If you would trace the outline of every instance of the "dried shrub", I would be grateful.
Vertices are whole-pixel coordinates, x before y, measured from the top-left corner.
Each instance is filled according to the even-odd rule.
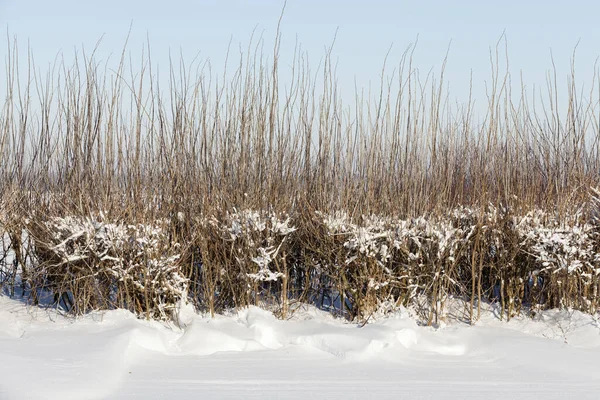
[[[196,237],[196,242],[190,248],[192,252],[187,256],[187,262],[196,263],[196,291],[199,304],[208,307],[211,313],[231,307],[241,307],[275,302],[279,304],[281,312],[285,315],[287,311],[287,297],[289,277],[289,263],[290,248],[289,237],[295,230],[286,214],[248,210],[234,210],[215,215],[199,218],[198,227],[200,233]]]
[[[170,242],[167,223],[160,221],[153,225],[130,225],[107,222],[102,215],[92,217],[54,217],[44,221],[36,221],[29,224],[29,231],[34,242],[36,262],[36,281],[38,287],[51,291],[57,296],[61,296],[68,309],[78,314],[93,310],[119,307],[128,309],[142,316],[161,319],[172,318],[177,303],[187,294],[188,281],[181,273],[179,263],[179,244]]]

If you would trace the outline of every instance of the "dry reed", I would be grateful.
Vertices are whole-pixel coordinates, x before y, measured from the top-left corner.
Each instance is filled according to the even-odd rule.
[[[328,303],[342,315],[364,321],[380,308],[419,305],[425,321],[431,324],[443,315],[447,300],[457,296],[468,303],[467,319],[477,319],[482,301],[499,301],[507,318],[521,311],[522,306],[573,307],[592,312],[597,310],[600,261],[597,195],[591,189],[599,186],[599,83],[595,77],[587,97],[577,91],[574,66],[567,86],[567,109],[559,108],[557,81],[550,79],[543,109],[536,108],[525,90],[513,94],[509,72],[501,73],[497,48],[492,55],[492,76],[486,117],[477,124],[472,98],[455,108],[448,103],[442,75],[429,76],[425,87],[414,68],[410,49],[403,56],[392,80],[382,80],[379,94],[367,97],[357,93],[350,106],[340,96],[329,52],[318,79],[312,74],[305,54],[296,51],[289,81],[280,82],[279,35],[271,61],[249,48],[234,73],[220,78],[198,65],[171,65],[169,87],[164,88],[153,71],[150,57],[128,79],[125,52],[116,71],[102,70],[93,56],[79,56],[71,67],[60,63],[42,77],[29,59],[26,69],[20,70],[16,43],[8,46],[6,99],[0,115],[0,230],[4,237],[0,259],[0,284],[14,296],[16,286],[36,303],[41,293],[51,293],[53,302],[75,313],[123,306],[147,318],[172,318],[178,302],[185,298],[210,313],[254,304],[275,309],[284,318],[294,302]]]

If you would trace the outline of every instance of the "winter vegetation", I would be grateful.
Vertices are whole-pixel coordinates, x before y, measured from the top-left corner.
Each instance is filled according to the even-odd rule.
[[[136,71],[123,55],[117,70],[103,69],[93,56],[80,55],[73,66],[60,63],[43,76],[30,60],[23,69],[16,43],[9,46],[7,91],[0,118],[0,285],[5,295],[55,307],[77,316],[98,310],[127,309],[142,318],[177,321],[181,303],[188,303],[211,316],[256,305],[286,320],[303,304],[311,304],[353,321],[365,323],[372,317],[404,307],[414,309],[422,322],[433,326],[448,317],[449,303],[458,298],[464,306],[458,318],[472,323],[481,318],[482,305],[498,304],[502,320],[557,307],[596,315],[600,302],[600,162],[600,81],[595,80],[585,93],[577,88],[573,66],[567,88],[559,88],[551,72],[545,94],[529,94],[523,85],[514,91],[510,74],[502,69],[498,49],[492,53],[486,115],[477,115],[471,97],[458,105],[450,103],[443,72],[419,76],[409,48],[389,79],[383,70],[378,93],[357,91],[354,99],[341,99],[330,55],[314,70],[299,49],[287,70],[292,80],[280,81],[279,39],[271,57],[250,49],[233,72],[217,74],[204,64],[171,64],[169,87],[163,87],[148,57]]]

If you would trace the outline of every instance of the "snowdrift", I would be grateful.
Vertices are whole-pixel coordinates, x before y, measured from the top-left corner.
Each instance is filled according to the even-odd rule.
[[[577,311],[543,311],[534,319],[518,317],[507,323],[497,320],[498,307],[487,309],[476,326],[455,322],[436,329],[419,325],[412,314],[404,309],[364,326],[345,322],[311,306],[302,306],[291,320],[282,321],[263,309],[251,307],[226,316],[201,316],[184,306],[180,312],[180,327],[162,322],[141,320],[125,310],[96,312],[74,319],[0,296],[0,399],[82,399],[235,398],[305,398],[309,396],[325,396],[329,398],[432,398],[453,399],[476,398],[540,398],[557,399],[572,396],[579,399],[596,398],[599,388],[600,325],[597,319]]]

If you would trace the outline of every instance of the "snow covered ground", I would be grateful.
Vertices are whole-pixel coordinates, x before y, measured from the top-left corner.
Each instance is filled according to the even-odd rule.
[[[421,326],[405,311],[362,327],[334,319],[329,315],[311,308],[296,312],[292,320],[280,321],[262,309],[250,308],[237,314],[209,319],[183,311],[181,319],[186,326],[180,329],[155,322],[142,321],[125,311],[97,313],[74,320],[40,308],[27,307],[20,302],[0,296],[0,399],[230,399],[383,398],[406,399],[596,399],[600,397],[600,325],[595,318],[576,312],[550,311],[539,314],[535,319],[517,318],[508,323],[498,321],[490,310],[474,327],[456,321],[436,329]]]

